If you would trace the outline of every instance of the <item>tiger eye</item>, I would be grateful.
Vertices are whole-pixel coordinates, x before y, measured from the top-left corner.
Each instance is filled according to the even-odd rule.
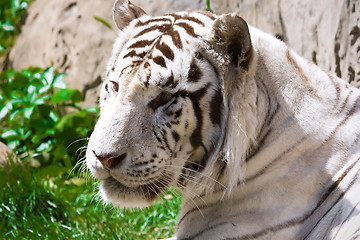
[[[168,92],[163,92],[161,93],[149,103],[149,106],[154,110],[155,110],[161,106],[165,105],[167,103],[173,98],[173,94],[172,94]]]
[[[118,83],[114,81],[110,81],[111,89],[116,93],[117,93],[119,88],[119,84]]]

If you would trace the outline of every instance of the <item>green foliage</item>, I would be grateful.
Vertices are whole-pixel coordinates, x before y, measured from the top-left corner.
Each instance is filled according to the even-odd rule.
[[[93,16],[93,18],[101,23],[107,27],[107,28],[112,29],[112,26],[109,22],[102,18],[98,16]]]
[[[174,233],[176,217],[179,211],[181,199],[174,189],[167,192],[161,200],[145,210],[116,210],[108,206],[104,206],[98,200],[94,200],[93,189],[98,187],[82,178],[73,177],[68,179],[63,176],[59,176],[45,179],[35,173],[39,170],[25,167],[13,166],[8,170],[0,169],[0,214],[0,235],[5,239],[94,239],[122,239],[127,240],[158,239],[170,237]]]
[[[26,14],[26,10],[30,1],[31,0],[0,0],[0,55],[4,53],[7,49],[11,48],[14,43],[15,36],[17,35],[19,31],[20,23]]]
[[[205,11],[213,12],[213,11],[210,6],[210,0],[206,0],[206,7]]]
[[[76,152],[82,145],[78,140],[85,139],[89,136],[89,131],[93,129],[95,122],[94,114],[98,110],[93,108],[81,108],[77,103],[82,100],[82,94],[77,90],[71,89],[67,89],[63,80],[64,74],[56,73],[53,66],[44,70],[40,68],[31,68],[18,72],[11,70],[6,70],[0,74],[0,131],[1,133],[0,138],[18,155],[23,159],[33,158],[38,160],[44,166],[52,163],[56,165],[49,168],[51,169],[44,169],[45,173],[48,170],[52,173],[57,172],[61,173],[71,169],[76,160],[74,157]]]

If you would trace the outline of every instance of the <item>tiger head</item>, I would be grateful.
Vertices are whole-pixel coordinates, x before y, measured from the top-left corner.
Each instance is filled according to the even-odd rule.
[[[182,12],[156,17],[149,16],[140,8],[127,1],[118,0],[114,5],[114,19],[120,31],[107,67],[106,76],[100,94],[101,115],[89,140],[86,156],[87,166],[95,177],[101,181],[100,192],[104,201],[120,207],[139,207],[148,205],[172,183],[184,191],[191,185],[195,187],[202,178],[219,178],[218,173],[214,166],[226,166],[222,150],[225,143],[224,136],[227,130],[228,114],[232,105],[230,92],[236,92],[251,74],[251,65],[253,61],[253,51],[247,24],[242,18],[234,14],[218,16],[204,11]],[[220,160],[223,164],[215,163]]]

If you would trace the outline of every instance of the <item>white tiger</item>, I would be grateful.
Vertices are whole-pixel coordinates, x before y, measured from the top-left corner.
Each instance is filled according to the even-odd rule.
[[[202,11],[180,12],[159,17],[150,17],[140,8],[125,0],[118,0],[114,6],[114,19],[120,30],[107,68],[106,77],[100,96],[101,114],[89,141],[86,157],[88,167],[94,176],[101,181],[100,192],[104,201],[120,207],[140,207],[149,205],[171,184],[177,186],[184,196],[175,239],[360,239],[360,186],[359,182],[360,156],[360,92],[335,76],[325,73],[312,63],[300,57],[279,40],[250,26],[236,14],[217,15]]]

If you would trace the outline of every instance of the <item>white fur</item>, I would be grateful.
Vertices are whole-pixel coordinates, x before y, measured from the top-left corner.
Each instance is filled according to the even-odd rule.
[[[190,56],[200,50],[219,71],[225,108],[219,140],[215,141],[213,133],[220,130],[205,119],[202,131],[206,145],[214,144],[214,150],[201,174],[193,174],[193,180],[181,188],[184,198],[175,239],[350,239],[359,231],[360,191],[359,179],[360,139],[360,92],[340,79],[325,73],[312,63],[302,58],[288,48],[284,43],[253,27],[249,27],[253,50],[253,57],[248,69],[232,69],[229,55],[214,48],[213,21],[201,14],[190,13],[207,24],[201,27],[190,22],[202,37],[195,39],[180,30],[186,46],[181,50],[172,45],[171,38],[164,38],[175,52],[176,60],[166,62],[167,69],[152,64],[150,86],[156,86],[173,74],[180,84],[172,91],[198,89],[211,82],[214,89],[218,86],[213,83],[215,75],[210,66],[202,61],[200,65],[204,73],[201,81],[192,85],[186,82],[187,70],[191,60]],[[178,159],[171,161],[171,157],[167,152],[154,149],[154,137],[149,129],[164,122],[163,116],[148,109],[146,105],[162,91],[159,87],[146,88],[139,82],[149,75],[149,70],[140,67],[135,74],[130,70],[121,75],[121,70],[131,63],[131,59],[119,61],[127,53],[122,50],[139,40],[130,37],[148,26],[135,27],[136,22],[149,20],[150,16],[144,15],[124,28],[114,46],[113,55],[109,62],[107,81],[119,80],[119,92],[101,102],[101,116],[89,143],[87,154],[87,164],[92,173],[102,181],[101,194],[105,201],[121,207],[140,207],[150,203],[135,188],[152,178],[130,178],[125,172],[131,170],[131,159],[149,159],[154,152],[161,158],[170,158],[164,163],[155,163],[151,165],[159,170],[151,176],[158,178],[170,170],[174,175],[174,184],[181,173],[181,169],[192,154],[188,136],[197,126],[191,104],[185,100],[179,104],[186,113],[182,120],[188,120],[189,130],[181,132],[184,149],[176,148]],[[127,157],[121,167],[108,171],[103,168],[92,152],[100,153],[111,152],[119,153],[127,152],[131,157]],[[212,88],[199,103],[203,111],[207,111]],[[157,38],[160,32],[144,34],[143,39]],[[193,154],[193,159],[202,155],[203,151],[199,148]],[[172,128],[177,131],[183,131],[183,124]],[[237,16],[233,14],[219,16],[224,19]],[[152,54],[161,55],[160,51],[153,50]],[[105,184],[111,176],[115,181]],[[175,141],[169,141],[169,145],[176,146]],[[223,162],[227,166],[222,170]],[[185,16],[185,12],[177,14]]]

